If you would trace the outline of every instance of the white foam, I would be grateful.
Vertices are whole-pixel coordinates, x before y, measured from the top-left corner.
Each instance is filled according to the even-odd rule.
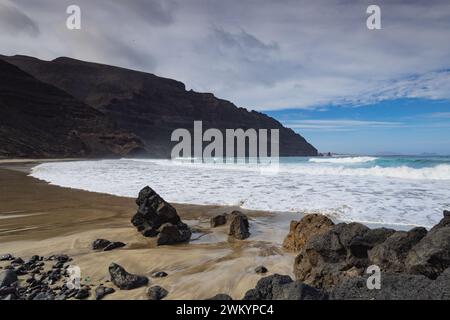
[[[84,161],[41,164],[34,168],[31,175],[56,185],[135,198],[139,190],[146,185],[150,185],[167,200],[173,202],[197,204],[239,205],[251,209],[290,212],[318,212],[327,214],[343,220],[404,225],[416,225],[431,226],[438,222],[442,215],[442,210],[450,207],[450,166],[446,165],[417,169],[407,167],[389,168],[374,167],[368,168],[352,168],[311,163],[282,164],[278,173],[274,175],[261,175],[259,167],[242,164],[207,164],[162,160],[121,160]]]
[[[335,158],[313,158],[309,159],[309,162],[318,163],[323,163],[342,164],[351,164],[362,163],[371,162],[376,160],[379,158],[373,157],[337,157]]]

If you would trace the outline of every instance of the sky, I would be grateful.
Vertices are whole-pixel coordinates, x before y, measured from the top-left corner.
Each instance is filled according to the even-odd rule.
[[[8,55],[23,54],[49,60],[62,56],[132,68],[183,81],[189,89],[202,92],[212,92],[218,97],[229,100],[241,107],[267,113],[304,136],[321,151],[373,154],[385,152],[402,153],[429,153],[450,154],[450,0],[319,0],[313,1],[291,0],[98,0],[0,0],[0,53]],[[73,3],[81,7],[81,30],[67,30],[66,25],[66,8]],[[368,30],[366,9],[372,3],[381,7],[381,30]]]

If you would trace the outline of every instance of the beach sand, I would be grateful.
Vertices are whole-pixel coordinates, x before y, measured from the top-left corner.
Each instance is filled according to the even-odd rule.
[[[292,275],[294,255],[284,251],[281,246],[283,238],[287,235],[291,218],[299,220],[299,216],[289,215],[279,216],[269,212],[241,210],[249,216],[251,237],[243,241],[229,239],[227,226],[211,229],[209,225],[209,217],[226,212],[230,212],[235,208],[219,206],[174,205],[182,219],[194,229],[191,243],[172,246],[156,246],[154,239],[145,238],[129,223],[137,208],[133,199],[76,190],[54,186],[28,176],[29,168],[40,161],[0,163],[0,255],[10,253],[25,259],[34,255],[49,256],[55,254],[69,254],[73,259],[72,264],[80,267],[84,283],[91,285],[93,289],[101,283],[113,286],[109,281],[108,265],[113,262],[120,264],[129,272],[149,276],[150,285],[160,285],[170,292],[166,299],[205,299],[220,293],[230,294],[234,299],[241,299],[247,290],[253,288],[262,276],[255,273],[254,269],[261,264],[268,268],[268,275],[275,273]],[[96,252],[91,249],[91,243],[98,238],[125,242],[127,247],[107,252]],[[118,290],[104,299],[146,299],[146,287],[128,291]],[[169,275],[164,278],[150,278],[153,271],[166,271]]]

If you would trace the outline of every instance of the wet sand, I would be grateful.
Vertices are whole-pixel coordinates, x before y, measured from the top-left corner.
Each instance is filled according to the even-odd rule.
[[[229,239],[227,226],[210,229],[209,222],[210,216],[230,211],[237,208],[218,206],[174,205],[182,219],[195,231],[189,244],[156,247],[154,239],[145,238],[131,225],[130,220],[136,210],[134,199],[82,191],[54,186],[28,176],[28,171],[36,160],[31,163],[16,162],[0,163],[0,255],[10,253],[25,259],[35,254],[46,256],[64,253],[74,258],[73,264],[81,268],[83,283],[89,284],[94,288],[101,283],[106,284],[109,279],[108,267],[111,262],[119,263],[129,272],[149,276],[150,285],[160,285],[169,291],[168,299],[205,299],[220,293],[227,293],[235,299],[241,299],[247,290],[254,287],[261,276],[254,272],[255,266],[264,265],[269,269],[269,274],[276,273],[292,275],[294,255],[283,251],[281,243],[289,228],[289,221],[300,217],[295,215],[278,215],[268,212],[241,210],[249,216],[251,237],[243,241]],[[108,252],[96,252],[91,249],[91,243],[98,238],[128,243],[126,247]],[[118,290],[104,299],[146,299],[146,287],[129,291]],[[153,271],[165,271],[170,275],[165,278],[150,278]]]

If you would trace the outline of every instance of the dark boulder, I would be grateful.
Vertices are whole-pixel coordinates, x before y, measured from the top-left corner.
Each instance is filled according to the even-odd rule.
[[[211,227],[213,228],[224,225],[227,223],[227,214],[225,213],[223,214],[222,214],[215,216],[211,218],[210,223]]]
[[[242,300],[322,300],[327,298],[325,294],[314,288],[299,281],[293,281],[289,276],[276,274],[260,279],[255,288],[248,291]]]
[[[147,295],[150,301],[151,300],[161,300],[165,298],[168,294],[168,291],[163,288],[159,286],[151,286],[147,291]]]
[[[153,190],[147,186],[141,190],[137,199],[138,210],[132,219],[132,224],[146,237],[157,237],[161,232],[165,233],[158,240],[158,244],[171,244],[179,242],[184,242],[189,240],[191,236],[191,232],[188,226],[182,222],[175,208],[165,201]],[[179,232],[174,232],[175,228]]]
[[[284,240],[283,245],[284,248],[290,251],[299,252],[310,238],[315,235],[323,234],[331,229],[334,224],[329,218],[323,215],[317,214],[310,214],[305,216],[299,221],[291,221],[289,233]]]
[[[450,226],[446,226],[432,230],[416,245],[411,249],[406,258],[405,261],[406,268],[409,273],[418,274],[422,274],[432,279],[436,279],[444,270],[450,267]]]
[[[189,241],[191,235],[191,231],[187,225],[179,221],[178,224],[174,225],[170,223],[166,223],[160,227],[159,232],[157,238],[157,245],[169,245]]]
[[[111,277],[111,281],[121,290],[129,290],[141,287],[147,285],[149,281],[147,277],[128,273],[124,268],[119,265],[112,263],[109,267],[109,272]]]
[[[230,216],[230,224],[229,235],[232,236],[237,239],[242,240],[247,238],[250,236],[249,227],[249,223],[248,219],[246,215],[238,211],[233,211]]]
[[[369,251],[368,255],[372,264],[374,264],[380,267],[383,272],[405,272],[405,260],[411,248],[417,244],[422,238],[426,236],[427,232],[425,228],[418,227],[407,232],[403,231],[397,231],[390,236],[383,242],[379,244]]]
[[[353,256],[350,246],[352,242],[355,238],[363,236],[369,229],[364,225],[357,223],[340,223],[324,234],[311,237],[302,250],[296,258],[294,264],[294,272],[296,279],[306,283],[317,288],[329,289],[339,282],[344,278],[348,276],[358,276],[363,272],[368,263],[367,255],[359,251],[357,256]]]

